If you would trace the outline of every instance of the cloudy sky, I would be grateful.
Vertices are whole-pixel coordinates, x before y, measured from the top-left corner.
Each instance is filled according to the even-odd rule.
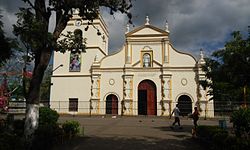
[[[168,21],[170,30],[170,39],[176,49],[182,51],[191,53],[196,56],[198,55],[200,47],[204,49],[206,55],[208,55],[215,50],[223,47],[225,43],[230,37],[230,33],[233,31],[238,30],[247,35],[247,28],[250,24],[250,0],[175,0],[135,0],[133,3],[133,7],[131,10],[135,27],[145,24],[145,16],[149,16],[150,20],[150,24],[163,29],[165,25],[166,20]],[[126,26],[128,20],[126,16],[118,13],[113,16],[111,16],[104,10],[102,14],[108,26],[110,35],[109,48],[111,53],[117,51],[124,44],[124,34]],[[15,23],[16,18],[14,14],[18,11],[18,6],[22,6],[24,4],[19,0],[0,0],[0,8],[2,11],[6,34],[11,32],[11,24]]]

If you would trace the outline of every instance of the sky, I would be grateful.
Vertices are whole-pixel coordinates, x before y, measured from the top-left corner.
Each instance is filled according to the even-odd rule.
[[[170,39],[174,47],[179,51],[190,53],[197,57],[201,48],[204,50],[205,55],[209,56],[214,51],[223,48],[225,44],[230,38],[230,34],[234,31],[241,31],[242,33],[247,35],[248,26],[250,25],[250,0],[174,0],[133,0],[133,6],[131,10],[133,25],[129,28],[132,30],[139,26],[144,25],[146,16],[149,16],[150,24],[159,28],[163,29],[167,20],[170,32]],[[120,50],[125,41],[125,32],[128,19],[124,14],[117,13],[113,16],[110,16],[107,9],[102,9],[102,15],[108,27],[110,36],[109,43],[109,52],[113,53]],[[19,6],[25,6],[21,0],[0,0],[0,9],[2,10],[1,14],[3,15],[4,29],[7,35],[10,35],[12,30],[12,26],[16,21],[15,13],[17,12]],[[56,19],[52,17],[52,22]]]

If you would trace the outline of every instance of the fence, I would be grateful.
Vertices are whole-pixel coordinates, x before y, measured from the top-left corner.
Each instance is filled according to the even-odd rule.
[[[168,116],[171,112],[177,103],[175,102],[168,103],[164,103],[160,102],[152,104],[143,103],[138,106],[138,102],[133,102],[131,101],[126,104],[119,102],[115,101],[111,102],[101,101],[96,102],[86,101],[74,101],[72,104],[68,101],[55,101],[51,102],[47,101],[40,101],[41,106],[49,107],[56,110],[60,113],[80,114],[89,115],[106,115],[110,114],[115,115],[156,115],[160,116],[163,115]],[[201,108],[201,115],[204,117],[209,117],[209,114],[214,114],[214,117],[229,116],[231,115],[233,111],[237,110],[245,104],[242,102],[220,101],[204,104],[200,104]],[[13,113],[16,114],[21,113],[25,113],[26,105],[24,101],[9,101],[9,113]],[[193,111],[193,108],[196,104],[189,102],[183,102],[179,104],[179,108],[181,112],[181,115],[186,116]],[[249,102],[245,105],[250,106]]]
[[[169,101],[165,102],[150,103],[144,102],[146,103],[140,103],[132,101],[124,101],[126,102],[121,101],[115,102],[116,101],[111,102],[103,101],[80,101],[72,103],[69,102],[71,101],[53,101],[49,103],[51,108],[56,110],[60,113],[82,114],[89,115],[104,115],[108,114],[127,115],[150,115],[165,116],[169,116],[177,103]],[[208,117],[212,117],[214,114],[214,109],[213,104],[214,103],[211,102],[207,103],[202,103],[200,104],[201,116]],[[179,108],[181,112],[181,115],[186,116],[191,113],[192,113],[193,109],[197,104],[190,102],[184,103],[186,102],[181,102],[183,103],[179,103]],[[71,111],[74,110],[76,111]]]

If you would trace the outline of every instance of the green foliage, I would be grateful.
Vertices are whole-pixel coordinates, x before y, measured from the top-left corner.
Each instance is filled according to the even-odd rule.
[[[242,101],[243,97],[243,87],[245,86],[250,87],[250,32],[248,38],[244,39],[239,31],[232,32],[232,39],[225,44],[225,48],[220,50],[215,51],[210,58],[206,58],[206,63],[203,67],[204,72],[206,73],[206,77],[213,82],[206,82],[202,81],[201,84],[205,87],[209,87],[212,89],[209,92],[213,99],[217,101]],[[249,94],[247,99],[250,100]],[[249,91],[249,88],[246,89]]]
[[[218,145],[218,150],[242,150],[249,149],[250,143],[250,141],[248,140],[233,136],[229,136],[223,141],[225,141],[222,145],[221,143],[219,147]]]
[[[248,108],[241,108],[238,110],[233,112],[233,114],[231,116],[230,121],[233,122],[233,126],[235,131],[235,133],[237,137],[241,137],[243,135],[248,138],[249,138],[250,134],[250,109]]]
[[[132,7],[131,0],[110,0],[106,1],[96,0],[36,0],[33,1],[29,0],[22,0],[30,6],[27,8],[20,8],[20,12],[17,14],[18,20],[14,27],[14,31],[15,35],[19,37],[21,42],[22,42],[28,51],[30,51],[34,58],[35,64],[33,72],[34,72],[30,83],[29,90],[26,101],[31,104],[35,104],[39,103],[40,89],[44,73],[48,65],[53,52],[55,50],[58,48],[57,42],[62,32],[67,25],[68,21],[72,18],[74,9],[79,9],[79,15],[83,20],[87,20],[89,25],[93,25],[93,20],[98,17],[99,13],[100,7],[105,7],[109,9],[111,16],[113,13],[118,11],[127,15],[130,23],[132,16],[129,10]],[[56,17],[54,30],[51,32],[49,32],[49,27],[52,15],[53,12]],[[73,45],[76,47],[68,50],[73,50],[76,48],[84,49],[83,44],[79,45]],[[38,121],[44,124],[44,120]],[[46,120],[44,116],[40,118]],[[74,38],[78,41],[80,39]]]
[[[44,22],[41,21],[43,20],[37,20],[35,15],[31,8],[20,8],[20,12],[19,12],[16,14],[18,19],[16,25],[13,25],[14,28],[13,33],[20,38],[20,39],[30,54],[35,54],[38,49],[44,46],[44,45],[47,41],[49,44],[49,41],[51,34],[48,33],[44,27]],[[30,59],[31,58],[26,58],[26,60]]]
[[[18,136],[21,137],[24,135],[24,120],[14,120],[13,123],[13,133]]]
[[[0,150],[25,150],[25,142],[23,137],[20,137],[10,132],[8,132],[4,131],[6,132],[1,132],[0,135]]]
[[[228,134],[226,130],[225,132],[225,130],[220,128],[217,126],[198,126],[197,129],[197,136],[200,137],[204,138],[209,139],[211,140],[215,135],[219,133],[219,134],[223,133],[221,134],[226,134],[226,135]]]
[[[56,124],[42,124],[44,125],[39,125],[38,129],[36,130],[34,135],[34,139],[32,143],[32,149],[37,150],[52,149],[54,144],[61,142],[63,133],[62,129]]]
[[[216,133],[214,133],[212,140],[213,145],[216,145],[213,147],[216,147],[218,149],[223,149],[225,146],[227,142],[225,139],[227,139],[229,135],[227,131],[225,130],[218,130],[218,132]]]
[[[249,139],[241,138],[231,135],[227,131],[216,126],[198,126],[197,129],[197,135],[205,145],[206,143],[208,147],[213,150],[234,150],[249,149],[250,144],[250,140]]]
[[[15,150],[13,149],[24,150],[25,148],[25,141],[23,137],[24,127],[24,121],[22,120],[11,120],[7,121],[3,119],[3,120],[0,121],[0,150]]]
[[[82,38],[82,34],[83,33],[80,33],[75,32],[75,33],[68,31],[67,34],[61,34],[62,39],[58,40],[57,48],[55,49],[57,49],[64,53],[65,52],[67,51],[65,50],[69,50],[75,52],[86,52],[86,40],[87,40],[86,38]],[[78,31],[82,31],[80,30],[75,30]],[[79,33],[81,36],[78,36]]]
[[[80,131],[80,126],[79,122],[75,121],[66,121],[66,122],[62,124],[62,127],[64,132],[67,138],[68,137],[70,138],[76,136]]]
[[[62,138],[63,132],[61,128],[60,128],[57,122],[59,117],[59,115],[56,111],[51,109],[47,107],[40,107],[39,110],[39,124],[38,128],[35,132],[34,137],[34,139],[32,143],[32,149],[40,150],[47,149],[52,149],[53,145],[54,144],[61,141],[61,136]]]
[[[40,107],[39,110],[39,126],[42,125],[53,125],[57,124],[57,121],[59,117],[59,115],[56,111],[51,109],[47,107]]]
[[[50,64],[47,68],[47,69],[44,76],[43,81],[40,88],[40,99],[43,101],[44,100],[49,102],[50,94],[51,81],[52,67]]]
[[[10,39],[6,38],[4,34],[4,32],[2,28],[3,28],[3,24],[1,20],[2,16],[1,14],[0,17],[0,68],[6,60],[10,58],[12,54],[11,47],[11,43]],[[1,13],[1,9],[0,11]]]

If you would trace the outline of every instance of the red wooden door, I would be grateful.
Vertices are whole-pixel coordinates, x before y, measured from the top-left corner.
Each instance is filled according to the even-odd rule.
[[[155,97],[156,94],[154,89],[148,89],[147,96],[147,111],[148,113],[146,114],[151,115],[156,115],[156,98],[155,100],[156,95]]]
[[[142,111],[137,113],[139,114],[156,115],[156,87],[154,83],[152,81],[148,80],[145,80],[141,82],[138,87],[138,94],[142,92],[139,92],[140,91],[144,90],[146,94],[145,96],[139,96],[139,94],[138,95],[138,105],[143,105],[141,104],[144,102],[145,104],[145,100],[140,98],[145,97],[146,97],[146,104],[144,105],[147,105],[146,110],[142,110],[142,109],[144,109],[139,106],[138,106],[138,110]],[[144,113],[143,111],[145,111]]]
[[[116,96],[114,95],[112,95],[112,114],[118,114],[118,100]]]
[[[115,95],[111,94],[112,95],[108,95],[106,99],[106,114],[118,114],[118,99]]]

